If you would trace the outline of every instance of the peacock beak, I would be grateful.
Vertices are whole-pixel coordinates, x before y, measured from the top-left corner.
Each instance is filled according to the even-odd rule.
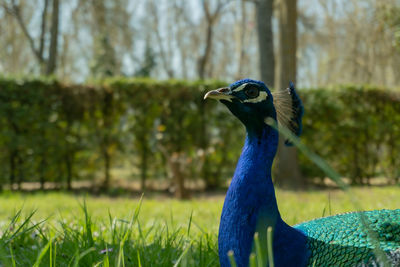
[[[232,102],[232,99],[236,97],[230,94],[231,90],[227,87],[223,87],[225,88],[221,88],[207,92],[204,97],[204,99],[211,98],[211,99],[222,100],[226,100]]]

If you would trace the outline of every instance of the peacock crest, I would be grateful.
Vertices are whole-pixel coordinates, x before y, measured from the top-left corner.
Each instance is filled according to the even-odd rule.
[[[278,126],[282,126],[287,128],[291,131],[297,136],[300,136],[302,129],[302,118],[304,111],[303,105],[296,91],[293,83],[291,82],[289,86],[286,90],[276,90],[272,93],[274,101],[274,105],[276,110],[277,116]],[[291,143],[286,140],[284,144],[291,145]]]

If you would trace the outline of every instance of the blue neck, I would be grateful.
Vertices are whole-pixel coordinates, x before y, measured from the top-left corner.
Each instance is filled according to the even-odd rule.
[[[222,267],[230,266],[228,259],[226,255],[229,250],[233,250],[236,262],[238,266],[247,266],[249,257],[252,250],[254,233],[259,231],[260,241],[266,252],[266,231],[267,227],[271,226],[274,232],[273,241],[275,266],[279,266],[289,264],[288,260],[297,260],[297,262],[304,262],[305,252],[305,236],[301,233],[287,225],[281,218],[277,205],[274,188],[271,177],[271,167],[277,150],[278,142],[278,132],[265,124],[261,130],[254,131],[250,128],[247,128],[247,137],[232,180],[226,196],[222,213],[219,232],[219,254]],[[291,259],[289,255],[303,258],[295,259]],[[295,253],[289,252],[286,249],[294,249]]]

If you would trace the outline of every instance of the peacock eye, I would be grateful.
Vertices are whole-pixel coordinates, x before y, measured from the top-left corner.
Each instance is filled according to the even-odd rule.
[[[250,98],[254,98],[258,97],[259,93],[259,89],[253,86],[250,87],[245,89],[245,94]]]

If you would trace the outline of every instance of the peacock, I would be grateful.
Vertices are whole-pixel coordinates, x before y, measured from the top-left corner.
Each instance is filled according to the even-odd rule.
[[[263,82],[250,79],[242,79],[226,87],[207,92],[204,97],[218,100],[226,106],[245,126],[247,133],[245,141],[233,178],[227,191],[221,216],[218,239],[219,258],[222,267],[230,266],[228,252],[232,250],[237,267],[248,266],[250,253],[254,250],[254,233],[258,233],[261,249],[267,251],[267,228],[273,228],[272,243],[274,266],[383,266],[384,262],[394,266],[400,266],[400,209],[392,210],[379,210],[348,213],[316,219],[290,227],[280,216],[271,175],[271,169],[278,145],[278,131],[267,122],[271,119],[291,130],[298,137],[302,131],[303,105],[292,83],[287,90],[278,90],[273,95]],[[376,246],[380,247],[381,257],[376,256]],[[290,142],[286,141],[287,146]]]

